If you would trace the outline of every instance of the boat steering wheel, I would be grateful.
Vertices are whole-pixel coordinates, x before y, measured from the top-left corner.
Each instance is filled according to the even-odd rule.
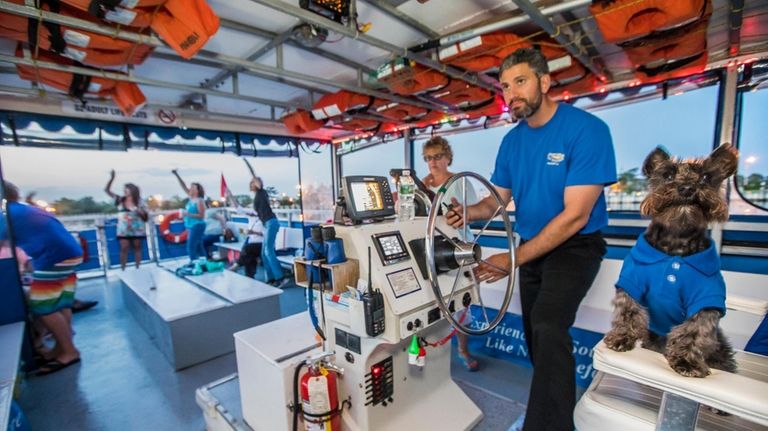
[[[503,319],[512,297],[514,286],[514,270],[509,271],[499,268],[482,258],[481,247],[476,243],[497,215],[501,215],[509,247],[508,251],[512,268],[515,268],[515,250],[511,225],[505,204],[491,182],[474,172],[462,172],[452,176],[439,190],[434,199],[429,213],[425,240],[426,264],[429,280],[439,308],[454,328],[467,335],[483,335],[493,330]],[[437,226],[438,210],[447,190],[454,184],[460,181],[463,192],[461,205],[464,209],[463,220],[466,220],[466,191],[468,178],[474,178],[487,188],[498,206],[472,242],[450,237]],[[473,268],[482,262],[497,268],[506,274],[506,288],[501,306],[494,319],[489,319],[488,312],[482,298],[480,282],[474,275]],[[453,311],[454,298],[460,279],[470,278],[481,316],[485,320],[466,324],[464,318],[457,318]],[[444,272],[457,269],[450,293],[446,297],[442,292],[438,279],[439,270]],[[464,306],[468,309],[470,296],[465,294],[465,298],[461,298]],[[462,227],[464,233],[463,238],[468,238],[469,225]]]

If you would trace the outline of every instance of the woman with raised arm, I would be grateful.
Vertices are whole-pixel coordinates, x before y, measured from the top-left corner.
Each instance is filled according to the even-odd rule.
[[[265,189],[262,181],[260,177],[254,177],[250,183],[250,189],[254,194],[254,209],[263,226],[264,231],[261,252],[262,261],[265,268],[267,283],[278,287],[283,285],[286,281],[279,261],[278,261],[275,249],[275,242],[280,226],[277,218],[271,208],[268,192]]]
[[[178,173],[176,169],[171,171],[177,179],[181,187],[189,197],[186,207],[180,211],[180,215],[184,218],[184,223],[185,227],[189,232],[187,239],[187,249],[191,262],[200,257],[205,257],[206,253],[203,244],[203,240],[205,229],[205,194],[204,189],[201,184],[194,182],[188,187]]]
[[[115,169],[110,171],[110,178],[105,188],[105,192],[113,199],[118,209],[117,220],[117,233],[116,235],[120,245],[120,261],[121,269],[125,271],[129,249],[133,249],[135,265],[138,269],[142,260],[142,244],[146,237],[146,222],[148,219],[148,213],[141,200],[139,188],[134,183],[125,183],[122,197],[116,194],[111,191],[111,187],[115,177]]]

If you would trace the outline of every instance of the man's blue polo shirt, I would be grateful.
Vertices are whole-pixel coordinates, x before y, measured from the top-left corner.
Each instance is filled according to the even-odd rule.
[[[515,229],[524,240],[530,240],[564,209],[564,189],[569,186],[584,185],[610,185],[617,180],[615,157],[609,128],[602,120],[587,112],[560,102],[553,117],[544,125],[536,128],[530,127],[525,120],[505,135],[499,150],[491,182],[498,186],[511,190],[515,205]],[[585,234],[597,231],[607,225],[608,218],[604,194],[601,193],[591,212],[588,222],[578,233]]]
[[[721,315],[725,315],[725,284],[720,269],[720,260],[713,243],[704,251],[688,256],[670,256],[651,246],[642,234],[638,239],[635,245],[625,259],[616,287],[621,288],[636,301],[648,309],[650,320],[650,328],[655,334],[664,336],[673,328],[703,309],[710,308],[719,310]]]
[[[7,202],[7,214],[10,219],[16,245],[22,249],[32,259],[32,263],[35,270],[41,270],[53,267],[56,263],[84,255],[80,245],[57,218],[37,207],[16,202]],[[7,228],[7,223],[4,218],[0,218],[0,240],[6,239],[8,235]]]

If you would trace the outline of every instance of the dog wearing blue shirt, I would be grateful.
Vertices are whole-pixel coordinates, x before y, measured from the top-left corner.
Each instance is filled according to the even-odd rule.
[[[644,162],[642,170],[648,181],[649,193],[641,204],[641,214],[652,217],[651,223],[624,261],[618,282],[611,330],[605,336],[605,345],[616,351],[632,350],[638,340],[645,347],[662,353],[673,370],[686,377],[706,377],[712,368],[733,372],[736,368],[731,346],[718,326],[719,320],[725,312],[725,285],[720,269],[719,256],[707,233],[709,222],[726,222],[728,215],[727,204],[721,192],[721,183],[736,172],[738,153],[730,144],[724,144],[713,151],[707,158],[681,161],[673,158],[660,147],[651,152]]]

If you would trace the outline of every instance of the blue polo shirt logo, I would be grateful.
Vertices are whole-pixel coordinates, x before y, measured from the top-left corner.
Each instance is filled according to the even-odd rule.
[[[565,154],[561,153],[548,153],[547,156],[547,164],[551,166],[558,166],[565,158]]]

